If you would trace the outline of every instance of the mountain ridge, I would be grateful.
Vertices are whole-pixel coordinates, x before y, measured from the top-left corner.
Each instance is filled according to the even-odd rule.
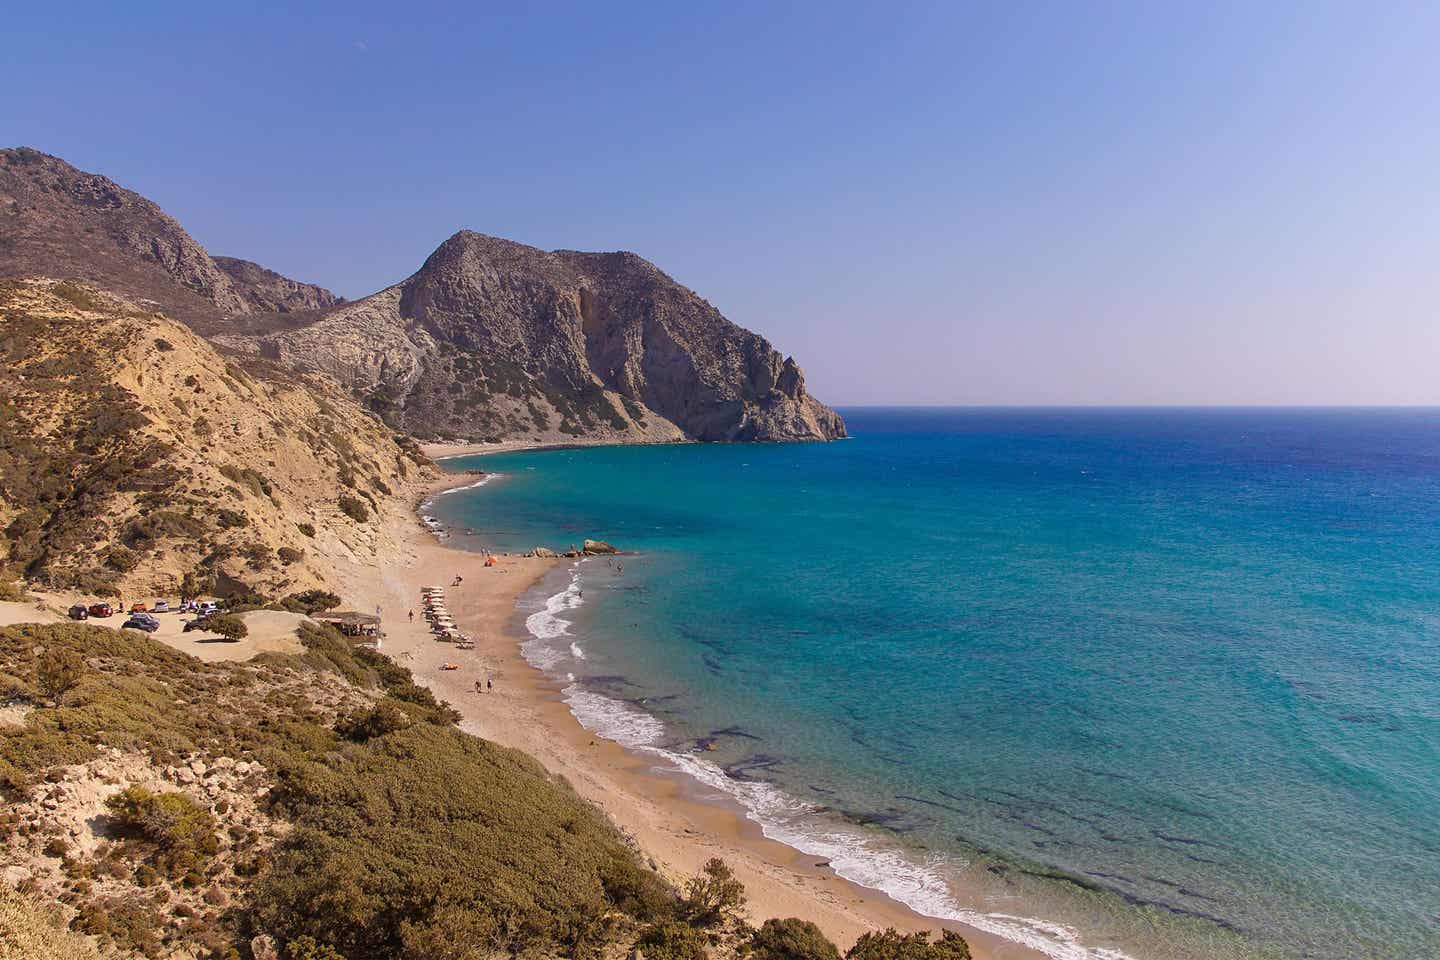
[[[358,301],[346,302],[321,286],[293,280],[250,261],[211,255],[155,203],[98,174],[90,174],[32,148],[0,150],[0,275],[76,278],[163,311],[230,350],[329,375],[393,426],[425,439],[648,442],[830,439],[845,436],[844,419],[808,394],[799,364],[775,350],[765,338],[731,322],[707,301],[634,252],[548,251],[469,230],[458,231],[438,246],[413,275]]]

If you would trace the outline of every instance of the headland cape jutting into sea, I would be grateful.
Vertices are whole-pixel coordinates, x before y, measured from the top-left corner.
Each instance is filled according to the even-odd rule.
[[[886,892],[925,914],[962,920],[1067,957],[1420,957],[1440,954],[1440,785],[1434,777],[1440,746],[1440,412],[1412,410],[853,410],[844,411],[855,439],[833,444],[600,448],[505,454],[447,462],[493,472],[485,487],[440,498],[430,508],[464,545],[511,551],[565,546],[599,530],[627,553],[560,569],[525,601],[528,659],[560,679],[571,708],[584,725],[702,781],[701,790],[743,805],[771,836],[827,860],[840,875]]]

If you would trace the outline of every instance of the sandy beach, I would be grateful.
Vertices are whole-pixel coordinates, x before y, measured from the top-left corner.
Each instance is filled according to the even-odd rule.
[[[880,894],[837,877],[824,863],[768,838],[734,805],[675,772],[655,769],[653,763],[583,729],[561,699],[559,687],[520,657],[519,644],[527,638],[515,602],[553,570],[574,561],[499,556],[497,566],[486,568],[482,554],[446,547],[416,519],[393,519],[395,540],[404,544],[402,554],[380,569],[357,567],[343,572],[342,594],[362,609],[383,608],[386,651],[462,713],[464,730],[532,755],[602,809],[620,829],[632,837],[659,871],[677,882],[692,875],[712,856],[726,859],[746,885],[751,919],[797,916],[813,920],[843,948],[866,931],[891,926],[903,929],[932,929],[941,925]],[[420,587],[444,586],[449,610],[477,643],[471,651],[433,640],[421,614]],[[978,930],[951,924],[968,938],[976,956],[1002,960],[1039,957],[1039,953]],[[439,480],[428,493],[474,482],[469,476]],[[475,693],[475,683],[493,682],[493,693]],[[457,587],[449,586],[457,575],[464,581]],[[459,669],[442,670],[447,661]]]
[[[680,884],[714,856],[726,860],[746,886],[750,921],[796,916],[816,922],[843,950],[865,931],[893,927],[904,930],[933,929],[942,926],[882,894],[841,879],[822,861],[767,838],[732,800],[582,728],[562,699],[560,687],[523,659],[519,646],[528,636],[516,601],[549,574],[576,561],[500,555],[496,566],[486,567],[484,554],[446,546],[420,519],[422,498],[410,513],[390,512],[385,531],[400,548],[382,566],[339,558],[334,588],[351,608],[368,612],[378,607],[384,619],[384,652],[413,671],[416,678],[461,712],[464,731],[528,753],[603,810],[663,875]],[[245,660],[263,651],[299,652],[294,633],[302,615],[258,610],[244,615],[252,634],[236,644],[201,633],[183,634],[181,616],[163,613],[153,638],[203,660]],[[433,639],[422,614],[421,586],[443,586],[449,610],[477,645],[469,651]],[[25,602],[0,603],[0,624],[64,621],[64,609],[78,598],[63,594],[37,594]],[[966,936],[977,959],[1002,960],[1043,957],[1034,950],[960,924],[946,923]],[[436,480],[423,496],[475,483],[473,474],[457,474]],[[121,616],[94,622],[118,628]],[[493,684],[491,691],[477,694],[476,682]],[[502,445],[479,445],[492,453]]]

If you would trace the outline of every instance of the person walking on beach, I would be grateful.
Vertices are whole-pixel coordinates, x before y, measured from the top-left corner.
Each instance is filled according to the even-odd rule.
[[[414,619],[414,613],[413,609],[409,611],[409,621],[413,623]]]
[[[474,689],[477,694],[483,693],[481,681],[477,679],[474,684]]]
[[[493,684],[491,680],[487,677],[486,684],[486,692],[493,692]]]

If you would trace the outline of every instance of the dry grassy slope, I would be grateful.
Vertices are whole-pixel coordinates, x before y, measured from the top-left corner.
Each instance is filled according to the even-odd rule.
[[[98,960],[99,954],[91,944],[83,938],[68,931],[50,913],[52,907],[37,900],[24,897],[0,883],[0,960]]]
[[[412,488],[429,473],[423,457],[350,401],[329,380],[232,364],[183,325],[91,288],[49,279],[0,283],[0,350],[6,367],[0,385],[0,548],[11,574],[84,590],[121,589],[128,595],[174,591],[187,572],[214,570],[270,596],[325,584],[330,573],[328,558],[372,558],[393,547],[374,515],[406,509]],[[371,519],[361,523],[340,511],[341,496],[360,499]]]

